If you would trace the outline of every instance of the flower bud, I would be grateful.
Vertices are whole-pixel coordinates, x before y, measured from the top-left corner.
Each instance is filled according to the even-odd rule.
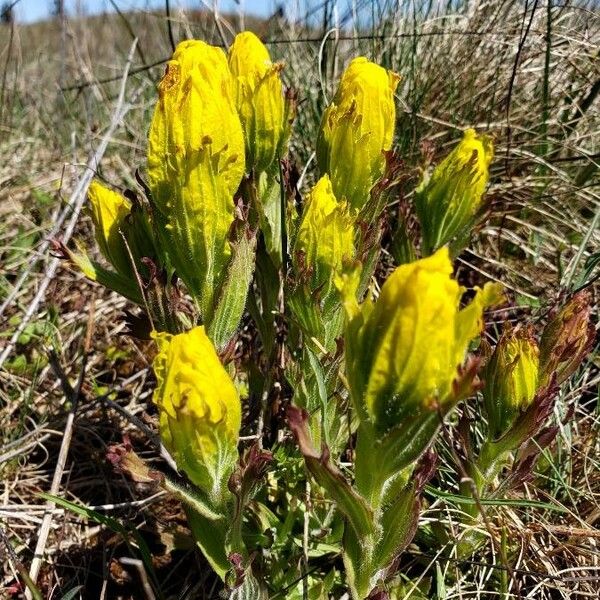
[[[213,498],[219,498],[234,467],[237,459],[237,446],[241,421],[241,403],[233,382],[220,362],[214,347],[205,332],[204,327],[200,326],[181,334],[153,333],[159,349],[153,363],[157,384],[153,400],[158,409],[161,439],[181,470],[198,486]]]
[[[294,259],[297,270],[306,269],[310,274],[310,291],[322,290],[322,297],[327,298],[333,289],[333,276],[342,270],[343,261],[353,259],[354,247],[354,221],[349,212],[347,203],[337,201],[333,193],[329,177],[325,174],[312,189],[303,211],[294,247]]]
[[[500,286],[488,283],[476,293],[470,304],[461,309],[460,303],[464,290],[452,277],[452,264],[449,257],[448,248],[444,247],[430,257],[399,266],[387,279],[376,302],[367,299],[361,306],[356,302],[351,279],[346,279],[347,285],[343,290],[348,321],[346,329],[346,369],[352,397],[362,420],[370,420],[378,431],[384,432],[402,423],[405,418],[428,412],[438,407],[450,406],[456,401],[455,388],[470,342],[479,335],[483,327],[483,310],[501,300]]]
[[[543,332],[540,343],[540,373],[543,384],[548,384],[554,374],[555,383],[559,385],[571,376],[576,370],[592,348],[595,340],[595,332],[591,319],[592,302],[589,292],[585,290],[574,295],[548,322]]]
[[[375,64],[361,56],[352,61],[342,76],[338,89],[332,101],[323,114],[317,146],[317,158],[320,171],[330,176],[335,196],[340,200],[346,199],[353,211],[358,211],[369,201],[371,188],[384,175],[385,165],[384,151],[390,150],[394,136],[395,116],[394,93],[399,80],[398,75]]]
[[[233,82],[224,52],[201,41],[189,40],[179,44],[159,86],[159,100],[156,106],[149,134],[148,165],[148,179],[164,253],[170,265],[184,282],[199,306],[203,321],[209,321],[214,307],[214,295],[222,283],[231,253],[228,232],[234,220],[234,196],[244,172],[244,144],[241,123],[234,103]]]
[[[131,272],[131,260],[128,255],[123,236],[126,220],[131,210],[131,202],[120,194],[94,180],[90,184],[88,192],[89,206],[89,212],[94,225],[95,239],[102,254],[118,273],[123,274]]]
[[[490,434],[492,439],[496,439],[509,429],[516,416],[527,408],[533,400],[537,392],[539,381],[538,373],[539,367],[539,349],[531,329],[508,330],[503,333],[485,370],[484,376],[485,382],[483,392],[484,404],[488,417]]]
[[[229,65],[234,81],[235,101],[244,132],[246,152],[246,169],[259,172],[267,170],[276,159],[282,157],[289,132],[289,113],[287,104],[284,98],[280,73],[283,67],[281,63],[273,64],[266,48],[254,33],[246,31],[237,35],[229,51]]]
[[[488,170],[493,156],[493,145],[490,136],[479,135],[472,129],[466,129],[461,141],[452,151],[434,170],[430,177],[425,179],[416,190],[415,203],[422,230],[424,254],[428,255],[457,237],[467,235],[482,204],[482,200],[489,176]]]
[[[102,254],[113,267],[117,274],[130,281],[135,282],[134,264],[137,273],[143,273],[147,270],[140,260],[145,257],[154,258],[154,248],[151,231],[145,216],[138,207],[132,207],[132,203],[122,195],[94,180],[90,185],[88,192],[89,204],[89,210],[94,226],[96,241]]]

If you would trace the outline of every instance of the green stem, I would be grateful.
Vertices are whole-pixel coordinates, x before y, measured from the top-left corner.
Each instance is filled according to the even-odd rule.
[[[378,465],[375,434],[373,428],[369,423],[361,422],[357,434],[357,445],[355,455],[355,485],[360,495],[363,496],[373,511],[377,511],[381,500],[381,489],[383,485],[383,481],[381,481],[382,466]]]
[[[462,504],[461,509],[465,515],[462,522],[468,525],[475,525],[481,516],[481,506],[478,500],[486,495],[491,486],[510,456],[511,450],[501,443],[488,440],[482,446],[477,461],[468,468],[469,480],[462,481],[460,485],[460,492],[462,496],[475,500],[476,501]],[[477,549],[483,538],[478,532],[474,531],[462,539],[459,545],[459,556],[468,557]]]
[[[347,531],[344,537],[344,560],[349,586],[353,600],[363,600],[367,597],[371,590],[371,582],[373,578],[375,570],[372,563],[375,547],[375,543],[374,536],[371,534],[359,537],[355,536],[352,531]]]
[[[207,519],[202,515],[189,506],[185,507],[188,522],[194,538],[203,554],[219,577],[224,580],[227,573],[231,568],[231,564],[228,558],[227,538],[230,524],[227,520],[223,519],[216,521]]]

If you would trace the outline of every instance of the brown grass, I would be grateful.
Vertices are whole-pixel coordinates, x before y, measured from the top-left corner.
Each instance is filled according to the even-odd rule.
[[[348,56],[361,52],[400,72],[398,146],[410,169],[420,164],[424,139],[438,156],[466,125],[489,129],[497,138],[497,152],[490,191],[494,210],[472,246],[460,259],[466,278],[500,278],[512,292],[514,314],[537,323],[564,289],[586,284],[598,291],[597,268],[586,275],[585,262],[600,250],[600,115],[598,103],[600,72],[600,15],[596,1],[554,6],[549,31],[545,4],[525,14],[521,2],[466,2],[458,17],[442,19],[430,6],[414,19],[407,9],[377,20],[376,31],[351,19],[321,47],[322,24],[247,21],[271,41],[272,55],[286,61],[285,77],[298,88],[302,102],[291,148],[302,168],[313,152],[319,114]],[[133,555],[122,537],[86,518],[46,505],[37,494],[49,491],[69,413],[77,402],[73,433],[59,495],[139,530],[148,542],[164,598],[214,598],[218,584],[191,545],[180,505],[117,474],[106,460],[107,448],[126,432],[150,463],[161,461],[150,434],[157,429],[149,398],[152,386],[144,344],[126,335],[126,302],[61,266],[53,279],[43,302],[0,372],[0,555],[4,555],[0,596],[20,597],[18,567],[29,568],[44,512],[51,509],[51,528],[38,583],[44,597],[56,598],[81,585],[77,598],[142,598],[143,570],[122,560]],[[144,164],[146,132],[162,67],[171,50],[166,19],[158,11],[0,28],[0,303],[8,296],[23,270],[31,266],[31,273],[1,317],[0,350],[20,323],[51,259],[51,250],[39,252],[111,119],[133,32],[139,40],[125,98],[133,104],[97,169],[100,176],[118,185],[136,186],[131,174]],[[574,410],[523,496],[563,507],[564,512],[517,506],[491,510],[498,536],[507,535],[519,548],[509,574],[507,598],[596,598],[600,587],[600,497],[598,388],[600,376],[596,354],[562,393],[556,420]],[[438,598],[495,598],[486,585],[502,568],[491,543],[472,563],[450,566],[452,582]],[[177,13],[171,23],[175,40],[193,36],[219,43],[241,25],[235,17],[219,21],[210,13]],[[426,579],[436,575],[436,557],[415,552],[406,560]],[[456,520],[451,506],[434,498],[422,518],[426,525],[430,514],[451,526]],[[91,241],[90,223],[84,215],[78,220],[75,239]],[[69,392],[80,380],[82,388],[75,398]]]

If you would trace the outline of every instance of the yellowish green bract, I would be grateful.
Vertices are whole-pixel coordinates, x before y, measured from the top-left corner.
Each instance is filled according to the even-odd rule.
[[[536,341],[531,331],[526,328],[515,330],[509,329],[504,332],[485,370],[485,386],[483,393],[493,438],[498,437],[509,427],[516,415],[528,408],[535,396],[538,387],[539,375],[539,349]]]
[[[451,276],[453,267],[445,246],[432,256],[398,267],[386,281],[376,302],[368,298],[361,306],[357,303],[351,280],[343,282],[347,316],[346,341],[346,369],[351,392],[357,409],[364,419],[372,420],[377,429],[384,431],[397,425],[406,413],[422,410],[430,410],[451,400],[453,383],[464,360],[470,342],[481,333],[483,309],[501,300],[499,285],[489,284],[478,291],[469,305],[461,309],[460,300],[465,290]]]
[[[354,254],[354,220],[350,215],[347,201],[338,201],[333,193],[331,182],[328,176],[324,175],[315,185],[308,196],[298,228],[294,251],[302,253],[303,266],[311,272],[311,289],[316,290],[323,287],[321,296],[326,298],[333,287],[333,276],[342,270],[343,263],[352,259]]]
[[[478,212],[482,207],[483,197],[489,178],[489,167],[494,155],[492,139],[486,135],[479,135],[472,129],[467,129],[464,133],[461,141],[452,151],[433,171],[430,177],[426,177],[415,192],[415,206],[421,223],[423,240],[423,253],[427,255],[454,240],[455,236],[468,235]],[[458,241],[464,246],[463,239]]]
[[[289,132],[288,114],[280,74],[283,67],[281,63],[273,64],[266,48],[253,32],[244,32],[237,35],[229,51],[229,66],[234,79],[235,100],[245,134],[247,170],[266,171],[282,154]]]
[[[384,173],[386,163],[384,152],[391,149],[394,133],[396,117],[394,95],[400,77],[361,56],[352,60],[342,76],[335,96],[323,114],[317,145],[317,161],[322,174],[329,174],[335,196],[341,200],[345,199],[356,213],[368,202],[371,189]]]
[[[225,492],[223,488],[237,458],[237,446],[241,420],[241,403],[234,384],[222,365],[211,342],[201,325],[185,333],[175,335],[160,333],[153,335],[159,349],[152,365],[158,382],[153,399],[159,411],[160,432],[162,440],[175,459],[180,469],[197,485],[211,497],[217,499]]]
[[[101,252],[118,273],[127,274],[132,272],[131,263],[122,233],[126,225],[126,220],[131,210],[131,202],[123,196],[94,180],[90,185],[88,192],[90,213],[94,224],[95,238]]]
[[[233,79],[224,52],[201,41],[191,40],[179,44],[159,86],[159,96],[149,134],[148,157],[148,181],[156,211],[162,249],[169,263],[183,281],[198,304],[203,320],[210,323],[214,308],[214,295],[222,282],[231,253],[227,235],[234,219],[234,195],[244,174],[245,164],[244,138],[234,99]]]

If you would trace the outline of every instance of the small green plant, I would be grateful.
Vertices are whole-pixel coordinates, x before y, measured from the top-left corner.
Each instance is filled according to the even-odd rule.
[[[483,543],[478,531],[482,498],[492,498],[530,474],[535,458],[557,431],[546,427],[558,389],[583,361],[593,341],[588,294],[579,292],[549,320],[539,340],[523,323],[505,331],[495,349],[480,341],[486,309],[504,302],[501,286],[493,282],[471,291],[457,283],[452,261],[469,243],[472,231],[482,221],[493,146],[491,138],[468,129],[457,146],[414,190],[414,210],[420,228],[400,222],[398,263],[379,289],[383,227],[388,201],[403,172],[393,148],[397,75],[359,56],[350,63],[329,106],[324,111],[316,144],[319,180],[300,202],[287,142],[296,110],[294,94],[282,88],[280,64],[273,64],[259,38],[248,32],[238,35],[228,54],[199,40],[179,44],[162,80],[149,136],[145,194],[115,192],[97,181],[90,186],[89,204],[98,246],[108,266],[92,261],[82,249],[62,251],[86,276],[122,294],[144,310],[158,350],[153,361],[157,384],[154,396],[161,438],[185,480],[164,473],[159,482],[185,503],[189,524],[199,548],[234,598],[324,598],[348,591],[354,599],[400,597],[406,584],[398,578],[399,558],[417,531],[425,484],[436,481],[435,440],[455,407],[482,392],[488,438],[469,440],[462,473],[457,470],[464,528],[458,550],[468,557]],[[114,455],[123,469],[144,480],[157,479],[129,447]],[[234,358],[243,315],[247,315],[251,359]],[[257,441],[240,443],[240,431]],[[450,532],[437,532],[441,545]],[[463,440],[472,435],[461,423]]]

